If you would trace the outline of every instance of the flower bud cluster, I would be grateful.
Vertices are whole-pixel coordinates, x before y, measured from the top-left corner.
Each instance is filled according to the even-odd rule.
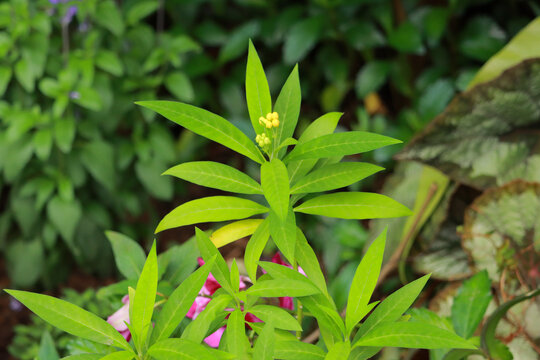
[[[269,139],[265,133],[263,133],[261,134],[256,136],[255,140],[261,148],[265,146],[265,145],[269,145],[271,142],[270,137]]]
[[[273,127],[278,127],[280,123],[278,113],[276,112],[272,112],[274,113],[267,113],[266,118],[261,116],[259,119],[259,123],[269,129]]]

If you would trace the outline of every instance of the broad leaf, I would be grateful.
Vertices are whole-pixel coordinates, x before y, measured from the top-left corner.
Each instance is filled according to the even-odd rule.
[[[294,317],[286,311],[278,307],[269,305],[256,305],[256,306],[249,308],[249,312],[257,317],[267,323],[271,322],[274,325],[272,326],[280,329],[298,331],[302,331],[302,328]]]
[[[262,163],[265,161],[263,156],[255,145],[244,133],[229,122],[221,117],[205,110],[189,105],[177,102],[165,101],[143,101],[135,103],[155,111],[174,122],[197,134],[219,143],[257,162]]]
[[[251,235],[256,231],[263,221],[262,219],[249,219],[245,220],[241,220],[228,224],[213,232],[210,238],[216,247],[218,248],[245,237]]]
[[[215,259],[212,259],[192,274],[179,286],[175,290],[169,297],[159,314],[156,320],[154,329],[151,336],[151,343],[168,338],[183,319],[194,302],[200,290],[204,284],[214,264]]]
[[[392,199],[383,195],[374,193],[352,192],[338,192],[319,196],[309,200],[294,208],[294,211],[308,214],[317,215],[347,219],[366,219],[396,217],[407,216],[411,213],[409,209]]]
[[[216,222],[246,218],[254,215],[263,213],[268,211],[268,208],[250,200],[227,196],[213,196],[189,201],[179,206],[166,215],[160,222],[155,233],[176,227],[205,222]]]
[[[301,179],[291,187],[290,194],[322,192],[345,187],[355,183],[384,169],[381,167],[367,163],[349,162],[343,162],[322,167],[315,170]]]
[[[349,334],[368,312],[368,303],[376,286],[380,271],[384,252],[386,237],[386,229],[371,245],[365,254],[356,270],[350,289],[347,303],[346,322],[346,327]]]
[[[262,127],[259,123],[259,117],[265,117],[268,113],[272,112],[272,105],[269,87],[261,61],[253,44],[250,39],[249,43],[248,58],[246,72],[246,97],[248,109],[252,125],[256,133],[259,133]]]
[[[292,137],[297,124],[300,111],[301,99],[301,91],[298,70],[298,65],[296,65],[284,85],[275,103],[274,111],[278,113],[280,124],[277,130],[274,146],[280,146],[285,139]],[[284,154],[286,149],[282,149],[279,153],[280,159]]]
[[[195,320],[191,322],[181,335],[181,339],[189,340],[197,343],[201,343],[207,335],[208,332],[212,323],[216,318],[229,304],[233,299],[229,294],[222,294],[216,297],[215,297],[209,302],[204,310],[197,316]]]
[[[294,148],[284,159],[285,164],[295,160],[311,159],[315,159],[356,154],[365,152],[393,144],[401,143],[401,141],[373,133],[356,131],[330,134],[321,136],[303,143],[297,144]]]
[[[286,219],[289,206],[289,181],[286,166],[278,159],[273,159],[269,162],[265,162],[261,167],[261,183],[264,194],[271,208],[279,217],[282,221]]]
[[[288,214],[284,222],[272,210],[268,217],[270,234],[274,242],[278,248],[282,252],[289,262],[293,263],[295,258],[296,238],[296,228],[295,215],[293,211],[289,210]]]
[[[249,347],[249,343],[245,333],[245,326],[244,315],[240,309],[235,309],[231,314],[227,322],[226,335],[227,347],[229,352],[236,356],[237,359],[242,359],[246,357],[247,348]]]
[[[137,348],[141,349],[147,338],[148,331],[150,330],[152,317],[156,295],[158,278],[158,270],[156,250],[156,243],[154,242],[139,278],[135,292],[135,296],[130,305],[130,323],[139,340],[138,344],[136,343]]]
[[[148,353],[154,358],[158,360],[216,360],[215,353],[211,352],[208,348],[196,342],[184,339],[166,339],[158,342],[149,348]]]
[[[458,335],[467,338],[471,337],[482,320],[489,304],[492,298],[491,291],[491,282],[486,271],[482,271],[463,283],[458,292],[452,305],[452,315],[451,317],[454,329]]]
[[[315,345],[302,342],[298,341],[277,341],[275,347],[274,358],[288,360],[323,360],[326,354],[321,348]]]
[[[171,175],[190,182],[200,185],[225,191],[247,194],[262,194],[262,188],[257,182],[247,175],[232,167],[220,163],[209,161],[196,161],[181,164],[171,168],[164,172],[165,175]]]
[[[258,227],[248,242],[245,250],[244,261],[247,273],[250,278],[255,285],[256,282],[257,264],[268,241],[270,235],[269,228],[269,220],[267,217]]]
[[[293,297],[313,295],[314,294],[319,293],[319,289],[305,281],[291,280],[283,281],[283,279],[278,280],[269,280],[259,281],[254,285],[245,291],[247,295],[262,297],[281,297],[288,296]]]
[[[259,335],[255,344],[253,348],[253,358],[263,360],[274,360],[274,355],[276,339],[274,333],[274,328],[271,323],[266,322],[261,333]]]
[[[132,349],[129,345],[116,329],[115,329],[103,319],[66,301],[45,295],[16,290],[4,290],[9,294],[14,297],[37,315],[47,322],[56,327],[75,336],[97,342],[102,344],[114,346],[128,350]]]
[[[116,264],[118,269],[126,279],[138,279],[142,270],[146,259],[145,252],[137,242],[122,234],[112,231],[106,231],[106,235],[112,247]]]
[[[136,355],[132,352],[126,351],[117,351],[119,352],[114,352],[106,355],[100,358],[100,360],[130,360],[134,358],[135,356]]]
[[[196,233],[197,244],[200,251],[201,255],[205,261],[209,261],[213,258],[215,258],[215,265],[213,270],[211,270],[213,275],[221,286],[228,292],[232,295],[236,292],[232,288],[230,282],[230,272],[226,262],[222,256],[219,251],[212,242],[206,233],[195,227]]]
[[[398,347],[428,349],[452,348],[475,349],[474,345],[453,333],[435,326],[420,322],[397,322],[395,323],[384,323],[377,327],[357,341],[354,346]]]

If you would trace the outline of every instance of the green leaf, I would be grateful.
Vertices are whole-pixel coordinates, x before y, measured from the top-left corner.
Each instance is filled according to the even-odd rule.
[[[419,29],[410,22],[406,21],[399,25],[397,29],[393,30],[388,37],[388,43],[397,50],[401,52],[410,53],[421,54],[425,51],[422,42],[422,38]]]
[[[227,196],[213,196],[189,201],[179,206],[165,216],[158,225],[155,233],[172,228],[204,222],[215,222],[240,219],[267,212],[269,209],[261,205],[250,200]]]
[[[72,101],[77,104],[89,110],[96,111],[100,111],[103,106],[103,102],[99,93],[97,90],[89,87],[81,87],[76,90],[77,94],[78,92],[78,97],[73,98]]]
[[[458,46],[460,52],[469,57],[482,62],[486,61],[504,46],[506,42],[506,35],[504,31],[497,23],[494,19],[484,15],[479,15],[467,21],[465,28],[461,31]]]
[[[260,319],[267,323],[272,323],[276,328],[280,329],[298,331],[302,331],[302,328],[294,317],[286,311],[278,307],[269,305],[257,305],[250,308],[248,312],[256,316]]]
[[[297,281],[304,282],[311,286],[315,286],[314,285],[311,280],[302,274],[298,271],[283,265],[271,262],[262,261],[258,264],[274,279],[289,280],[293,280]]]
[[[476,347],[466,340],[447,330],[421,322],[398,322],[394,323],[383,323],[361,338],[356,342],[354,346],[370,346],[414,348],[428,349],[451,348],[474,349]]]
[[[487,271],[484,270],[478,273],[468,280],[460,287],[452,305],[452,316],[451,316],[453,327],[457,334],[465,338],[471,337],[482,320],[489,304],[492,298],[491,291],[491,283]]]
[[[495,337],[495,333],[498,323],[505,315],[510,308],[519,303],[532,298],[540,294],[540,289],[536,289],[506,302],[499,306],[489,317],[482,329],[481,340],[481,346],[490,358],[492,354],[497,353],[498,347],[497,340]]]
[[[152,326],[151,322],[154,306],[156,296],[158,276],[158,270],[156,250],[156,243],[154,242],[139,278],[135,292],[135,296],[130,307],[130,324],[139,341],[135,344],[138,349],[142,349],[147,340],[147,335]]]
[[[71,151],[72,144],[75,136],[75,128],[74,119],[67,117],[66,118],[56,119],[54,122],[54,132],[55,140],[56,144],[62,152],[67,153]]]
[[[131,349],[129,345],[118,331],[105,321],[97,316],[70,303],[50,296],[15,290],[4,290],[9,294],[14,297],[45,321],[58,328],[75,336],[97,342],[102,344],[116,346],[127,350]]]
[[[274,147],[281,146],[285,139],[292,138],[297,124],[300,111],[301,99],[301,91],[298,70],[298,66],[296,65],[284,85],[277,99],[273,110],[278,113],[280,124],[277,128],[276,136],[273,145]],[[279,152],[280,159],[285,154],[285,148]]]
[[[139,244],[132,239],[122,234],[112,231],[106,231],[106,236],[110,243],[114,254],[116,264],[118,269],[126,279],[138,279],[144,266],[146,258],[145,253]]]
[[[284,281],[282,279],[278,280],[267,280],[259,281],[251,287],[245,291],[246,295],[262,297],[278,297],[289,296],[293,297],[313,295],[320,292],[317,287],[305,281],[291,280]]]
[[[276,345],[276,341],[274,332],[274,328],[271,323],[266,322],[261,333],[259,335],[255,344],[253,348],[253,358],[263,360],[274,360],[274,350]]]
[[[267,217],[258,227],[248,242],[246,246],[244,258],[245,265],[247,273],[254,285],[256,282],[257,264],[268,241],[270,235],[269,228],[269,220]]]
[[[241,239],[245,237],[253,234],[258,228],[263,221],[262,219],[249,219],[245,220],[241,220],[228,224],[213,232],[210,238],[216,247],[219,248],[237,240]]]
[[[295,259],[296,237],[296,226],[295,215],[293,211],[289,210],[288,214],[285,221],[281,220],[272,210],[268,217],[270,234],[275,244],[282,252],[289,262],[294,263]]]
[[[10,280],[13,284],[15,286],[27,288],[33,286],[43,274],[46,267],[46,257],[44,248],[41,240],[37,239],[30,241],[26,241],[19,239],[10,242],[6,250],[7,269]]]
[[[94,18],[96,22],[113,33],[117,37],[121,36],[124,31],[124,25],[123,18],[119,10],[114,1],[110,0],[106,0],[99,3],[96,10],[96,14]]]
[[[244,315],[240,309],[235,309],[231,314],[227,322],[227,327],[225,331],[227,333],[226,338],[228,351],[236,356],[237,359],[245,358],[247,350],[249,343],[246,337],[245,332],[245,328]]]
[[[190,340],[197,343],[202,342],[207,335],[211,324],[217,317],[229,304],[233,299],[229,294],[222,294],[216,297],[215,297],[209,302],[204,310],[197,316],[195,320],[191,322],[181,335],[181,339]]]
[[[384,61],[372,61],[365,65],[360,71],[357,76],[355,84],[356,93],[360,98],[364,98],[370,93],[378,91],[380,87],[384,84],[387,78],[391,68],[389,63]]]
[[[161,160],[155,159],[146,159],[143,161],[137,161],[135,164],[135,172],[138,178],[146,190],[155,198],[163,200],[170,200],[174,192],[173,183],[171,178],[159,175],[166,166]]]
[[[424,287],[430,275],[426,275],[421,278],[414,281],[404,286],[387,297],[361,325],[353,341],[353,345],[360,338],[379,326],[380,324],[388,322],[396,322],[405,313],[414,302]]]
[[[471,356],[475,355],[479,355],[483,357],[484,353],[483,352],[479,350],[461,349],[453,349],[444,355],[443,360],[459,360],[468,359],[470,355]]]
[[[268,84],[262,64],[255,48],[251,40],[250,39],[246,72],[246,97],[248,109],[252,125],[255,133],[259,133],[262,127],[259,123],[259,117],[265,117],[268,113],[272,112],[272,103]]]
[[[397,202],[383,195],[373,193],[353,192],[338,192],[319,196],[309,200],[294,208],[294,211],[303,213],[348,219],[368,219],[407,216],[411,213],[409,209]]]
[[[401,141],[373,133],[357,131],[349,131],[351,132],[336,133],[324,135],[303,143],[299,142],[289,154],[285,157],[284,162],[288,163],[294,160],[315,159],[356,154],[365,152],[393,144],[401,143]]]
[[[348,186],[357,182],[384,169],[381,167],[367,163],[347,162],[342,162],[321,167],[308,174],[292,186],[290,192],[293,194],[320,192],[331,190]]]
[[[238,266],[238,265],[235,258],[234,258],[231,264],[230,275],[230,281],[232,288],[235,292],[238,292],[240,288],[240,276]]]
[[[283,52],[283,59],[286,64],[293,64],[303,59],[307,54],[315,45],[321,34],[324,25],[322,17],[313,17],[299,22],[294,25],[286,35]]]
[[[214,257],[191,275],[179,286],[174,291],[169,297],[159,314],[155,322],[155,327],[152,333],[150,343],[154,343],[167,338],[171,335],[178,325],[183,319],[194,302],[200,290],[204,284],[215,262],[215,257]]]
[[[221,64],[234,59],[245,53],[246,49],[246,43],[248,43],[249,39],[254,38],[260,33],[260,22],[255,19],[253,19],[234,29],[227,37],[227,41],[221,48],[218,59]]]
[[[265,161],[263,156],[255,145],[244,133],[222,117],[202,109],[190,105],[177,102],[165,101],[141,101],[136,104],[155,111],[163,116],[176,123],[197,134],[219,143],[251,159],[256,162],[261,163]]]
[[[39,130],[35,132],[32,140],[35,152],[37,156],[40,160],[45,161],[49,158],[52,146],[52,132],[50,128],[45,128]]]
[[[200,251],[201,255],[205,261],[209,261],[215,257],[215,265],[212,271],[213,275],[221,286],[228,292],[232,295],[236,292],[231,288],[230,277],[230,272],[226,262],[218,250],[207,235],[206,233],[195,227],[196,233],[197,244]]]
[[[47,214],[49,219],[56,229],[67,243],[73,245],[73,240],[77,226],[82,215],[81,206],[77,200],[68,201],[64,200],[57,196],[56,196],[50,200],[47,205]],[[73,251],[75,248],[72,248]]]
[[[100,49],[97,53],[95,59],[96,66],[103,70],[108,72],[113,75],[118,77],[122,76],[124,72],[123,65],[121,61],[118,57],[116,53],[112,51],[104,49]]]
[[[193,87],[191,82],[188,76],[182,72],[174,72],[166,76],[165,83],[166,88],[178,99],[182,101],[191,102],[195,99],[195,95]]]
[[[194,236],[181,245],[175,245],[170,248],[164,253],[160,254],[162,255],[166,254],[168,258],[168,264],[164,278],[170,282],[172,286],[177,286],[189,276],[197,266],[197,257],[200,255]]]
[[[164,172],[165,175],[171,175],[196,184],[225,191],[246,194],[263,194],[262,189],[260,184],[247,175],[232,167],[220,163],[209,161],[196,161],[181,164],[173,167]]]
[[[94,354],[84,353],[86,354],[69,355],[71,356],[64,357],[60,360],[100,360],[103,356],[103,354]]]
[[[370,246],[357,268],[351,285],[347,303],[346,322],[346,327],[349,334],[362,319],[369,312],[368,307],[369,301],[376,286],[380,272],[384,251],[386,239],[386,228]]]
[[[351,345],[349,341],[345,341],[347,342],[340,342],[336,343],[330,348],[328,353],[325,358],[325,360],[339,360],[348,359],[349,355],[351,351]]]
[[[117,351],[119,352],[114,352],[106,355],[100,358],[100,360],[132,360],[135,356],[132,352],[126,351]]]
[[[307,276],[320,290],[320,291],[328,296],[328,292],[324,275],[322,271],[317,257],[314,251],[307,241],[306,238],[299,228],[297,228],[296,243],[295,256],[299,265],[304,271]]]
[[[328,347],[332,346],[336,341],[342,340],[345,336],[345,327],[342,319],[330,302],[328,298],[323,295],[316,295],[314,296],[305,297],[301,299],[302,304],[317,320],[321,334],[326,345]]]
[[[83,164],[94,178],[108,190],[113,193],[115,187],[116,179],[114,160],[114,148],[108,143],[101,141],[94,141],[83,146],[81,156],[81,160]]]
[[[137,2],[132,6],[129,9],[126,15],[126,20],[127,24],[132,25],[136,24],[143,19],[155,12],[159,7],[159,3],[152,0],[147,0],[145,1],[141,1]]]
[[[12,71],[11,67],[7,66],[0,66],[0,97],[3,96],[11,79],[12,75]]]
[[[324,115],[312,122],[304,131],[298,140],[299,145],[308,141],[327,134],[333,133],[342,114],[343,113],[333,112]],[[311,170],[317,162],[316,158],[306,160],[292,161],[287,164],[290,182],[292,185],[300,178]]]
[[[298,341],[276,341],[274,353],[274,358],[288,360],[321,360],[325,358],[326,353],[319,347],[315,345]]]
[[[32,71],[28,62],[25,58],[21,58],[16,62],[14,69],[15,77],[26,92],[30,93],[33,92],[35,79],[33,71]]]
[[[278,215],[280,219],[284,221],[287,217],[289,206],[289,181],[286,167],[279,159],[275,158],[269,162],[265,162],[261,167],[261,183],[264,194],[272,210]]]
[[[154,358],[158,360],[215,360],[216,358],[214,354],[206,347],[197,342],[184,339],[179,339],[173,338],[163,340],[153,345],[148,349],[148,353]]]
[[[45,330],[42,335],[38,354],[37,356],[37,360],[58,360],[60,359],[53,340],[49,332],[50,331]]]

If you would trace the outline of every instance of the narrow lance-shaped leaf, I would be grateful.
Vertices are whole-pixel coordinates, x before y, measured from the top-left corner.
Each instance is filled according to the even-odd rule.
[[[216,222],[246,218],[254,215],[263,213],[268,211],[268,208],[250,200],[227,196],[212,196],[189,201],[179,206],[165,216],[157,226],[156,233],[167,229],[204,222]]]
[[[195,227],[196,233],[197,244],[202,257],[205,261],[209,261],[215,257],[215,267],[211,270],[213,275],[221,286],[228,292],[232,295],[236,292],[231,288],[230,277],[230,272],[226,262],[219,251],[211,241],[206,233],[199,229]]]
[[[259,281],[254,285],[245,291],[246,295],[249,295],[261,297],[275,297],[292,296],[290,297],[306,296],[319,293],[319,290],[314,286],[304,281],[292,280],[285,281],[281,280],[269,280]]]
[[[269,228],[269,220],[267,217],[259,226],[252,236],[248,242],[245,252],[244,259],[246,270],[248,275],[254,284],[256,283],[257,264],[268,241],[270,235]]]
[[[156,243],[154,242],[139,278],[132,303],[132,310],[130,314],[130,323],[139,340],[138,344],[136,344],[138,349],[142,349],[142,347],[147,338],[148,331],[150,330],[152,317],[156,295],[158,276],[158,270],[156,250]]]
[[[386,196],[374,193],[354,192],[338,192],[319,196],[309,200],[294,208],[294,211],[308,214],[347,219],[362,219],[385,218],[407,216],[411,214],[410,210],[401,204]]]
[[[235,292],[239,291],[240,282],[240,278],[239,269],[235,257],[231,265],[230,274],[230,281],[232,288]]]
[[[324,360],[326,353],[321,348],[315,345],[306,343],[299,341],[277,341],[275,345],[274,358],[279,359],[312,360]]]
[[[141,101],[135,103],[155,111],[170,120],[197,134],[219,143],[251,159],[256,162],[261,163],[265,161],[263,156],[255,145],[244,133],[222,117],[202,109],[184,103],[168,101]]]
[[[384,251],[386,239],[386,228],[371,245],[365,254],[356,270],[350,289],[347,303],[346,322],[346,327],[349,334],[368,312],[368,304],[377,283],[380,272]]]
[[[71,356],[64,357],[60,360],[100,360],[103,356],[103,354],[94,354],[84,353],[86,354],[69,355]]]
[[[285,221],[281,220],[272,210],[268,216],[270,233],[274,242],[278,248],[284,255],[290,263],[294,263],[295,259],[296,237],[296,227],[295,216],[294,211],[290,210]]]
[[[138,243],[124,235],[113,231],[106,231],[106,235],[112,247],[117,267],[120,272],[128,279],[137,279],[140,275],[145,262],[146,257],[144,251]]]
[[[260,360],[274,360],[274,353],[276,338],[275,340],[274,329],[272,323],[266,322],[264,326],[262,331],[258,337],[253,350],[253,358]]]
[[[301,179],[291,187],[290,194],[321,192],[336,189],[348,186],[357,182],[384,169],[384,168],[368,163],[348,162],[333,164],[319,168],[310,173]]]
[[[132,352],[126,351],[117,351],[119,352],[114,352],[106,355],[100,358],[100,360],[130,360],[134,358],[135,356]]]
[[[277,99],[274,107],[274,111],[277,112],[280,120],[280,125],[276,130],[277,134],[275,139],[274,146],[279,146],[284,140],[293,136],[297,124],[300,111],[301,99],[301,91],[298,70],[298,65],[296,65],[284,85]],[[279,150],[279,158],[284,157],[285,149]]]
[[[248,109],[252,125],[256,133],[259,133],[262,127],[259,123],[259,118],[265,116],[272,111],[272,106],[270,92],[268,84],[261,61],[253,44],[250,39],[249,43],[248,58],[246,72],[246,97]]]
[[[249,343],[245,333],[245,326],[244,315],[240,309],[235,309],[231,314],[227,322],[226,335],[227,346],[229,352],[235,355],[237,359],[242,359],[245,357]]]
[[[348,359],[351,349],[351,345],[349,341],[344,341],[346,342],[341,342],[335,343],[329,351],[325,358],[325,360],[339,360]]]
[[[226,245],[237,240],[241,239],[254,233],[258,228],[263,221],[262,219],[248,219],[238,221],[228,224],[213,232],[210,238],[216,247],[218,248]]]
[[[296,245],[295,256],[299,265],[304,271],[307,276],[322,292],[328,296],[328,292],[324,275],[321,269],[320,264],[314,251],[308,243],[306,238],[300,229],[297,226]]]
[[[262,194],[262,189],[260,184],[247,175],[236,169],[227,165],[210,161],[194,161],[180,164],[169,169],[162,174],[167,175],[171,175],[190,182],[203,186],[217,189],[225,191],[246,194]]]
[[[264,163],[261,167],[261,183],[265,197],[273,211],[283,220],[286,218],[289,206],[289,181],[286,166],[278,159],[273,159],[269,162]]]
[[[204,310],[199,314],[195,320],[191,322],[181,335],[181,339],[189,340],[198,343],[202,342],[207,335],[211,324],[216,318],[229,304],[233,299],[229,294],[222,294],[216,297],[215,297],[209,302]]]
[[[301,331],[302,329],[297,320],[290,314],[286,311],[281,308],[275,306],[267,305],[256,305],[256,306],[249,308],[249,312],[257,317],[267,323],[272,322],[276,328],[287,330],[297,331]]]
[[[215,262],[215,256],[192,274],[179,286],[178,286],[170,296],[157,317],[154,329],[151,336],[151,343],[168,338],[183,319],[194,302],[200,290],[204,284]]]
[[[283,159],[286,164],[294,160],[311,159],[315,159],[356,154],[365,152],[393,144],[401,143],[401,141],[388,137],[373,133],[357,131],[351,131],[349,132],[335,133],[321,136],[301,144],[297,144],[293,150]]]
[[[14,297],[33,312],[45,321],[58,328],[75,336],[107,345],[110,345],[129,350],[132,349],[119,332],[104,320],[95,315],[72,304],[66,301],[45,295],[16,290],[4,290],[9,294]]]
[[[158,342],[149,348],[148,353],[157,360],[184,360],[188,359],[193,360],[215,360],[216,358],[214,354],[206,347],[196,342],[184,339],[171,338],[173,339],[166,339]]]
[[[57,351],[53,340],[51,336],[49,331],[45,330],[42,335],[41,338],[38,355],[37,360],[59,360],[60,358]]]

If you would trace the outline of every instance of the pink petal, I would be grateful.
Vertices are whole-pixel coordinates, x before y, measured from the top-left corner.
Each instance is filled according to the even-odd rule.
[[[196,297],[195,301],[194,302],[190,308],[186,316],[191,319],[195,319],[205,308],[207,305],[211,300],[210,298],[202,297]]]
[[[294,305],[292,297],[280,297],[279,300],[279,305],[280,307],[285,309],[294,310]]]
[[[127,304],[123,306],[118,310],[107,318],[107,322],[113,326],[116,330],[120,332],[128,330],[126,323],[130,323],[129,320],[129,304]]]
[[[205,343],[214,348],[215,348],[219,347],[220,341],[222,337],[225,330],[225,326],[223,326],[207,337],[204,340]]]

